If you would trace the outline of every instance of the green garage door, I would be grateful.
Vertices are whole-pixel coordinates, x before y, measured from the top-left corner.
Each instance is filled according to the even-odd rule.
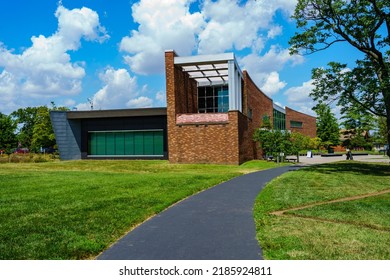
[[[154,130],[152,131],[97,131],[88,133],[88,156],[127,156],[131,157],[144,156],[163,156],[163,130]]]

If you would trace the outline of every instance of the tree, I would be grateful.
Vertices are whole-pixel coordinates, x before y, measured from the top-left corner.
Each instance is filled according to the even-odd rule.
[[[24,108],[20,108],[17,110],[11,113],[11,116],[15,121],[18,126],[17,139],[21,144],[24,147],[28,147],[30,150],[32,147],[32,143],[33,129],[35,124],[35,120],[37,113],[38,108],[36,107],[28,107]]]
[[[340,118],[343,120],[340,124],[347,130],[355,130],[360,132],[369,131],[373,129],[375,125],[374,122],[375,122],[375,118],[374,117],[371,113],[362,111],[357,108],[359,107],[353,107],[346,109],[344,115]]]
[[[315,138],[310,138],[309,143],[309,147],[308,147],[309,149],[320,150],[322,140],[318,137],[313,137]]]
[[[17,142],[15,133],[16,127],[16,123],[14,122],[13,121],[11,117],[0,113],[0,148],[1,150],[5,149],[6,152],[10,152],[11,149],[16,147],[17,146]]]
[[[298,0],[293,17],[301,31],[296,33],[290,40],[290,53],[304,53],[309,54],[327,49],[336,44],[342,43],[348,44],[358,50],[362,55],[353,66],[337,62],[330,62],[328,69],[320,68],[313,69],[312,76],[315,88],[311,93],[312,98],[316,101],[328,103],[337,100],[337,104],[345,109],[352,106],[356,106],[377,116],[386,117],[387,131],[386,135],[388,143],[390,143],[390,27],[390,0]],[[390,149],[387,155],[390,156]]]
[[[296,154],[297,158],[297,162],[299,162],[299,157],[300,151],[304,150],[309,148],[310,142],[310,137],[308,136],[306,136],[298,132],[292,132],[290,136],[290,140],[292,144],[291,148],[291,152],[292,154]]]
[[[372,144],[371,140],[368,136],[369,131],[373,130],[375,125],[374,122],[375,118],[371,113],[360,110],[356,107],[351,107],[346,110],[344,114],[341,118],[343,120],[341,124],[345,129],[344,133],[348,138],[343,141],[342,145],[346,147],[353,148],[363,148],[367,150],[372,150]],[[367,137],[364,136],[367,135]]]
[[[253,137],[254,140],[259,142],[260,147],[263,151],[264,155],[268,156],[272,155],[275,158],[279,158],[280,153],[290,154],[292,150],[292,143],[290,139],[290,134],[288,131],[274,130],[261,128],[256,130]]]
[[[387,130],[386,119],[383,117],[376,117],[374,121],[375,125],[375,129],[373,135],[373,142],[378,145],[383,145],[387,143],[386,139],[388,128]]]
[[[332,146],[338,145],[340,140],[340,135],[338,123],[336,118],[332,112],[329,106],[323,103],[321,103],[314,109],[317,114],[317,135],[321,140],[323,145],[328,149]]]
[[[37,113],[35,117],[32,138],[31,143],[32,149],[36,151],[43,147],[53,147],[56,143],[55,137],[50,118],[49,108],[46,106],[37,107]]]

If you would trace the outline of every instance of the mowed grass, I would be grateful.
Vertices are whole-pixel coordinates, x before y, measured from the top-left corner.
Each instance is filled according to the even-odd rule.
[[[79,161],[14,164],[0,164],[0,259],[86,259],[93,258],[135,226],[178,201],[193,194],[244,173],[273,167],[277,164],[261,161],[252,161],[240,166],[171,164],[166,161],[108,161]]]
[[[326,164],[303,169],[285,174],[269,183],[258,197],[255,204],[255,217],[257,228],[257,236],[266,259],[390,259],[390,195],[387,193],[379,195],[374,194],[390,189],[390,166],[386,165],[351,162],[341,162],[332,164]],[[357,196],[370,194],[374,196],[348,201],[329,203],[286,212],[282,215],[274,215],[273,212],[301,206],[307,206],[320,202],[329,202],[337,199]]]

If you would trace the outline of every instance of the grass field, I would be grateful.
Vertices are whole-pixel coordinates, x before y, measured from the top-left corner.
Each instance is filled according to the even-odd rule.
[[[370,164],[354,162],[331,163],[303,169],[286,174],[274,180],[261,192],[256,201],[255,208],[255,217],[257,228],[257,236],[266,259],[390,259],[390,165]],[[334,201],[344,197],[346,201]]]
[[[261,161],[253,161],[239,166],[170,164],[165,161],[108,161],[79,161],[32,163],[5,163],[0,165],[0,259],[84,259],[93,258],[137,224],[168,207],[174,203],[190,195],[244,173],[274,167],[276,163]]]

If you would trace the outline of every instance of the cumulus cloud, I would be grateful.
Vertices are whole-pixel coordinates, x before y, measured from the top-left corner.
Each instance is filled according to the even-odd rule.
[[[264,73],[262,78],[263,84],[260,88],[261,88],[263,92],[270,96],[271,96],[278,92],[282,89],[288,84],[283,81],[280,81],[279,75],[276,71],[269,73]]]
[[[216,1],[206,0],[201,4],[200,11],[194,12],[189,11],[193,0],[142,0],[132,6],[132,14],[134,21],[139,24],[138,30],[132,30],[129,36],[124,37],[120,44],[120,50],[125,53],[124,59],[134,73],[143,74],[163,73],[164,67],[164,51],[168,49],[175,49],[179,55],[185,56],[193,53],[210,54],[222,52],[233,49],[240,50],[248,48],[254,51],[261,51],[267,39],[282,35],[282,28],[272,22],[276,11],[283,11],[288,17],[294,11],[296,0],[252,1],[243,2],[236,0],[220,0]]]
[[[165,92],[160,91],[158,92],[157,92],[155,97],[156,101],[157,104],[155,105],[160,106],[166,106],[166,96]]]
[[[140,96],[140,97],[133,99],[130,100],[126,103],[127,107],[134,108],[143,108],[152,107],[153,103],[153,101],[151,98],[144,96]]]
[[[127,53],[124,58],[132,71],[139,74],[162,73],[164,64],[164,50],[170,49],[174,49],[181,55],[190,55],[196,46],[196,35],[204,23],[202,15],[198,12],[190,13],[189,8],[192,1],[188,0],[169,1],[169,0],[142,0],[132,6],[132,13],[134,21],[139,24],[138,30],[133,30],[130,35],[123,38],[120,44],[120,50]]]
[[[258,49],[258,41],[259,33],[265,31],[272,30],[269,35],[274,37],[281,34],[281,30],[279,26],[274,27],[272,21],[276,11],[281,10],[290,15],[294,9],[296,1],[287,0],[265,1],[247,1],[243,6],[240,1],[222,0],[217,1],[205,0],[202,12],[207,23],[199,35],[199,53],[203,53],[208,54],[222,52],[234,48],[237,50],[241,50],[245,48]]]
[[[284,81],[280,81],[280,79],[278,71],[282,70],[287,64],[294,65],[299,64],[303,62],[303,57],[297,55],[291,56],[288,50],[275,45],[273,45],[264,55],[260,55],[254,52],[238,60],[241,65],[242,65],[243,69],[246,69],[259,88],[263,90],[267,95],[271,96],[277,93],[287,85]]]
[[[307,114],[315,116],[317,114],[311,109],[313,108],[315,104],[311,97],[309,96],[310,92],[314,89],[313,80],[308,80],[310,81],[303,82],[301,86],[293,87],[292,87],[288,89],[284,92],[284,95],[287,96],[287,101],[290,106],[299,111]]]
[[[92,102],[94,109],[110,109],[123,107],[130,99],[136,97],[138,94],[138,90],[137,81],[135,77],[131,77],[129,73],[126,69],[116,69],[109,67],[102,73],[100,73],[99,78],[103,82],[103,87],[98,91],[94,95],[90,100],[90,103],[86,103],[80,104],[76,106],[78,110],[85,110],[89,109]]]
[[[35,102],[37,104],[42,104],[42,99],[48,99],[54,96],[63,95],[74,95],[80,93],[82,89],[81,84],[81,80],[85,75],[85,71],[82,62],[72,62],[68,52],[78,50],[80,46],[81,39],[101,42],[109,38],[104,29],[100,24],[98,14],[91,9],[85,8],[69,10],[60,5],[54,13],[58,20],[58,29],[53,35],[46,37],[42,35],[31,37],[32,46],[26,49],[20,54],[14,54],[12,50],[7,49],[2,43],[0,46],[0,66],[3,70],[0,74],[1,96],[7,103],[2,102],[0,106],[0,110],[3,110],[3,106],[8,109],[18,106],[30,105]]]
[[[147,91],[147,87],[139,88],[136,77],[132,77],[126,69],[115,69],[109,66],[104,72],[99,75],[99,77],[103,84],[102,88],[94,94],[93,98],[90,98],[90,102],[79,104],[75,107],[79,110],[90,110],[92,104],[93,108],[98,110],[103,109],[113,109],[126,107],[129,108],[152,107],[153,101],[151,98],[139,95]]]

